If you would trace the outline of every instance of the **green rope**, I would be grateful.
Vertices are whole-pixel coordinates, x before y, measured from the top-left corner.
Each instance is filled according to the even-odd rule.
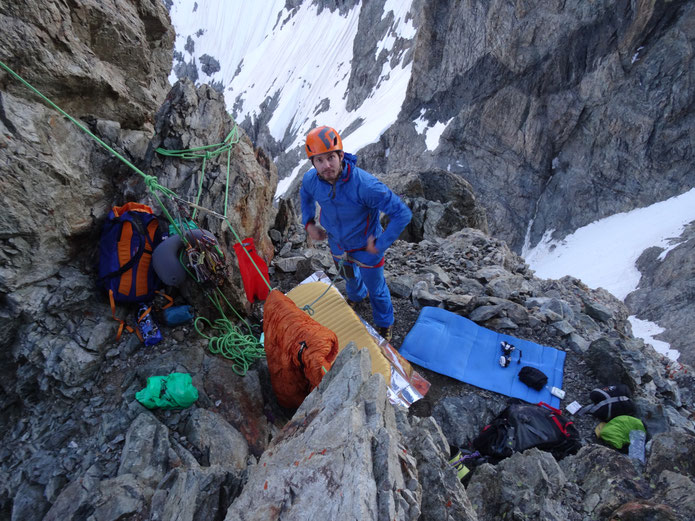
[[[156,152],[163,156],[184,159],[203,159],[201,172],[195,204],[199,205],[205,173],[205,167],[208,159],[213,158],[227,151],[227,168],[224,211],[225,218],[227,213],[229,186],[229,176],[231,152],[234,145],[238,143],[240,138],[237,124],[221,143],[180,150],[169,150],[157,147]],[[197,209],[193,210],[192,219],[195,219]]]
[[[217,319],[212,323],[204,317],[197,317],[193,325],[200,336],[208,339],[208,348],[211,353],[220,355],[233,361],[232,368],[237,375],[244,376],[252,364],[259,359],[265,357],[264,349],[254,335],[244,335],[227,319]],[[219,332],[219,336],[207,336],[199,327],[199,322],[204,323],[210,328]]]
[[[257,360],[265,357],[265,351],[253,334],[251,327],[247,320],[241,317],[222,292],[216,287],[217,293],[221,296],[229,307],[246,327],[249,333],[244,335],[226,316],[217,296],[213,296],[203,288],[205,294],[223,318],[218,319],[213,322],[204,317],[197,317],[194,322],[194,328],[199,335],[208,340],[208,348],[211,353],[225,357],[233,362],[232,368],[235,373],[241,376],[245,375],[251,365]],[[202,330],[198,323],[204,323],[212,330],[217,332],[218,336],[206,335]],[[196,280],[183,261],[181,252],[179,259],[184,269],[192,279]]]
[[[335,283],[338,280],[342,277],[343,279],[347,280],[344,265],[346,260],[341,258],[338,267],[338,274],[335,279],[330,279],[331,283],[325,290],[322,294],[317,297],[314,301],[309,304],[307,304],[301,308],[304,311],[311,317],[315,312],[313,307],[330,289]]]
[[[234,144],[238,143],[240,138],[236,124],[235,126],[221,143],[180,150],[169,150],[157,147],[156,151],[162,155],[173,157],[179,157],[185,159],[198,159],[207,157],[210,158],[219,154],[232,148]]]
[[[229,180],[230,170],[231,154],[231,150],[228,150],[227,155],[227,171],[225,189],[224,214],[225,218],[227,215],[228,204],[229,188],[230,183]]]

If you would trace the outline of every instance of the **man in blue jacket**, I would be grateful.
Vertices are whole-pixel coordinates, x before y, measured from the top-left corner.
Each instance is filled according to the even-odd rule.
[[[305,147],[307,155],[314,167],[304,175],[300,192],[303,223],[308,234],[314,241],[328,239],[330,250],[335,260],[344,261],[348,302],[353,306],[369,295],[375,325],[378,333],[387,340],[391,341],[394,318],[390,293],[384,277],[384,252],[397,238],[410,221],[412,214],[409,208],[389,188],[367,172],[356,166],[356,156],[344,152],[340,135],[331,127],[323,126],[314,129],[308,134]],[[386,230],[381,229],[380,212],[385,213],[390,219]],[[316,219],[316,201],[320,206],[320,228]]]

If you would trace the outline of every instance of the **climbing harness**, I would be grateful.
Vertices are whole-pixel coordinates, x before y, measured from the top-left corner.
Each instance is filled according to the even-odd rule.
[[[341,256],[337,256],[333,255],[333,257],[343,263],[353,264],[361,268],[365,268],[369,269],[374,268],[378,268],[384,265],[385,260],[383,256],[380,262],[375,265],[368,265],[361,262],[351,256],[345,251]]]
[[[332,255],[336,262],[338,273],[335,279],[330,279],[331,283],[322,294],[317,297],[314,301],[301,308],[311,316],[313,316],[314,312],[313,306],[326,294],[335,283],[341,279],[346,280],[349,278],[347,274],[347,268],[351,268],[351,263],[362,268],[375,268],[383,266],[384,262],[384,258],[376,265],[367,265],[355,259],[346,252],[345,252],[340,256]]]

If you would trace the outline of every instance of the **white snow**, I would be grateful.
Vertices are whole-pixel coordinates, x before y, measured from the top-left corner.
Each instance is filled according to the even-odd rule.
[[[639,319],[635,316],[627,317],[631,324],[634,337],[642,338],[647,343],[652,345],[656,351],[663,354],[672,360],[676,361],[681,354],[676,350],[671,349],[669,343],[653,338],[657,334],[661,333],[665,330],[653,322]]]
[[[209,77],[201,73],[200,81],[220,81],[225,88],[225,100],[230,111],[235,110],[239,120],[258,117],[261,105],[270,98],[276,99],[277,107],[268,124],[272,136],[279,141],[288,132],[296,137],[287,147],[288,151],[302,145],[307,132],[316,125],[327,124],[341,132],[360,118],[363,124],[350,134],[342,137],[345,151],[355,152],[366,145],[378,141],[382,133],[395,122],[410,78],[411,65],[402,66],[402,56],[393,57],[384,66],[376,88],[360,107],[352,111],[346,109],[348,82],[351,68],[353,43],[357,30],[360,6],[356,6],[344,16],[326,9],[319,13],[318,7],[306,1],[294,11],[286,11],[284,0],[245,2],[238,0],[197,2],[197,11],[193,11],[194,0],[175,0],[170,14],[177,31],[176,50],[183,53],[186,61],[208,54],[220,61],[221,71]],[[391,50],[397,38],[413,39],[416,33],[411,19],[406,20],[412,1],[387,0],[383,17],[392,10],[394,21],[378,46],[378,52]],[[300,164],[279,182],[275,197],[284,193],[301,168]],[[196,46],[192,55],[184,49],[189,34]],[[329,109],[317,112],[323,101],[328,99]]]
[[[250,51],[255,48],[265,39],[277,22],[279,13],[284,9],[285,0],[265,0],[258,2],[201,0],[174,0],[170,13],[176,32],[175,49],[190,58],[191,54],[184,50],[187,39],[190,35],[196,45],[192,56],[197,58],[207,53],[219,61],[222,67],[220,72],[208,77],[200,71],[201,81],[205,82],[215,80],[227,85],[233,76],[239,64]],[[169,78],[172,85],[177,80],[173,73]],[[203,34],[198,36],[200,30]]]
[[[414,121],[415,128],[419,135],[424,133],[426,146],[429,151],[434,151],[438,146],[441,135],[453,118],[451,118],[445,122],[437,122],[430,126],[423,116],[426,109],[422,109],[419,118]]]
[[[539,243],[533,248],[525,246],[522,254],[538,277],[556,279],[568,275],[575,276],[592,288],[603,287],[622,300],[639,286],[640,274],[635,265],[637,259],[645,249],[650,247],[673,248],[677,245],[675,238],[680,236],[685,226],[695,220],[695,188],[685,193],[647,207],[613,215],[585,226],[560,240],[551,239],[552,230],[547,232]],[[642,321],[634,320],[638,330],[647,337],[659,333]],[[652,346],[667,355],[668,344],[652,341]]]
[[[423,107],[420,112],[420,117],[417,119],[413,121],[416,130],[418,134],[423,134],[421,133],[425,132],[428,127],[428,122],[423,117],[423,116],[426,111]]]
[[[446,122],[439,122],[435,123],[432,127],[428,128],[426,132],[426,143],[428,150],[434,151],[438,146],[441,135],[451,120],[451,119]]]

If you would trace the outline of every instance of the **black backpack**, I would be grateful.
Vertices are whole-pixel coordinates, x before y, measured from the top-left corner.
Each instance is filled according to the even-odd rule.
[[[584,407],[577,413],[582,414],[588,413],[602,421],[609,421],[617,416],[625,415],[632,416],[635,412],[635,408],[628,385],[618,384],[595,389],[590,392],[590,398],[593,404]]]
[[[550,406],[541,401],[538,405],[530,404],[513,404],[506,407],[472,442],[473,447],[482,454],[488,456],[492,461],[496,462],[510,456],[515,452],[521,452],[532,447],[551,452],[555,458],[559,460],[570,454],[575,454],[581,446],[579,434],[571,421],[562,416],[561,411]]]

